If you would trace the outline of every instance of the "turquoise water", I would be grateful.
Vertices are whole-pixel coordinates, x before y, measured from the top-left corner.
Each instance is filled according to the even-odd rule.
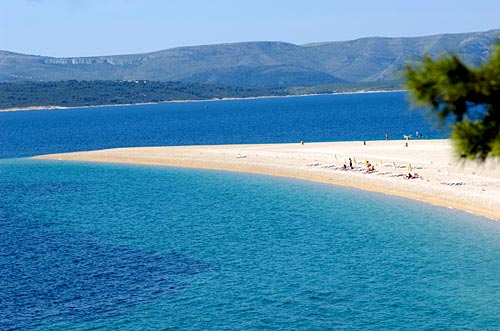
[[[403,199],[349,189],[288,179],[223,172],[154,167],[88,164],[9,159],[0,162],[0,330],[17,330],[259,330],[500,330],[500,223],[480,217]]]

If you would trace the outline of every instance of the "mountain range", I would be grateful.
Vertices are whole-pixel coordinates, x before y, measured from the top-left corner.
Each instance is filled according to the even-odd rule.
[[[258,86],[262,87],[279,86],[308,86],[347,82],[380,82],[398,80],[398,74],[408,61],[420,59],[425,53],[435,57],[441,54],[454,53],[467,63],[472,65],[480,63],[489,57],[493,44],[499,40],[500,29],[483,32],[456,34],[444,34],[420,37],[402,38],[390,38],[372,37],[346,41],[314,43],[299,45],[283,42],[247,42],[174,48],[149,53],[125,55],[62,58],[21,54],[0,50],[0,82],[27,81],[94,80],[129,80],[176,81],[212,84]]]

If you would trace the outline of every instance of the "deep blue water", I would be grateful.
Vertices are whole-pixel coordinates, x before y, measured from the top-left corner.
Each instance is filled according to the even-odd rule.
[[[61,111],[0,113],[0,276],[0,330],[331,330],[500,330],[500,223],[485,218],[385,195],[296,180],[224,172],[155,167],[40,161],[18,157],[47,153],[125,146],[384,139],[387,131],[394,140],[417,130],[435,139],[445,135],[425,122],[417,112],[410,113],[403,93],[326,96],[80,109]]]
[[[410,111],[405,92],[385,93],[278,98],[211,102],[176,103],[134,106],[85,108],[65,110],[0,113],[0,158],[20,157],[61,152],[102,149],[116,147],[253,143],[282,143],[291,142],[372,140],[385,139],[385,132],[389,133],[391,139],[403,139],[403,135],[413,134],[417,131],[431,138],[443,138],[446,134],[420,115],[420,111]]]
[[[281,329],[292,330],[498,330],[500,326],[500,227],[497,222],[455,211],[397,198],[350,189],[273,177],[155,167],[80,164],[27,160],[1,160],[0,169],[0,330],[168,330]]]

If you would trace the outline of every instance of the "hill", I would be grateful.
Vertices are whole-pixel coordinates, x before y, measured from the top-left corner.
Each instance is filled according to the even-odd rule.
[[[404,63],[428,53],[433,56],[449,52],[455,52],[468,63],[473,64],[483,61],[490,55],[491,47],[500,35],[500,29],[491,31],[459,34],[447,34],[409,38],[364,38],[350,41],[318,43],[299,45],[282,42],[249,42],[174,48],[150,53],[126,55],[88,57],[58,58],[14,53],[0,50],[0,81],[116,80],[179,81],[214,84],[260,86],[258,87],[309,86],[331,84],[346,82],[385,82],[395,80]]]

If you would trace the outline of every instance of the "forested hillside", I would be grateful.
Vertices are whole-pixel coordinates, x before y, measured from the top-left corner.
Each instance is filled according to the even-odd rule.
[[[132,104],[178,100],[202,100],[232,98],[243,98],[265,96],[276,96],[327,93],[340,93],[358,91],[393,90],[402,88],[398,82],[368,83],[338,83],[313,86],[278,87],[274,88],[243,87],[181,82],[135,81],[73,81],[45,82],[18,82],[0,83],[0,109],[56,106],[61,107],[69,107],[103,105]]]
[[[433,56],[449,52],[457,53],[465,62],[472,64],[484,61],[491,52],[491,48],[500,35],[500,30],[460,34],[448,34],[410,38],[365,38],[349,41],[318,43],[299,45],[281,42],[249,42],[174,48],[150,53],[129,55],[63,58],[18,54],[0,50],[0,81],[48,81],[71,80],[131,80],[176,81],[247,86],[271,87],[282,86],[310,86],[346,82],[364,82],[391,81],[395,79],[407,61],[421,57],[427,53]]]

